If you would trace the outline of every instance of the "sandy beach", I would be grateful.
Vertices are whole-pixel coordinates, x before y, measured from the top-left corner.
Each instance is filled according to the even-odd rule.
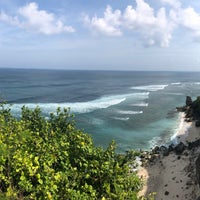
[[[186,149],[181,155],[178,155],[173,151],[167,156],[160,155],[154,162],[148,163],[145,167],[141,167],[138,172],[138,175],[143,178],[144,182],[144,186],[142,190],[138,195],[147,195],[155,191],[155,200],[173,200],[177,199],[186,200],[184,199],[190,200],[194,200],[197,198],[197,194],[198,186],[195,180],[195,162],[196,158],[199,153],[199,148],[191,150]],[[185,122],[183,114],[182,116],[183,118],[178,132],[177,133],[177,140],[185,143],[192,142],[200,138],[200,128],[196,128],[194,123],[190,122]]]

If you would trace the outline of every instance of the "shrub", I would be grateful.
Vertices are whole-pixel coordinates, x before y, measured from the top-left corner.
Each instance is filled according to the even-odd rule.
[[[67,109],[61,110],[59,107],[56,114],[51,113],[48,119],[42,116],[41,111],[37,106],[33,111],[23,106],[20,119],[13,117],[8,106],[2,102],[0,112],[0,188],[2,195],[0,199],[6,198],[7,199],[50,199],[77,200],[81,199],[86,200],[103,199],[101,200],[113,199],[120,200],[137,199],[137,193],[141,186],[141,180],[137,177],[135,173],[130,173],[129,168],[130,154],[124,155],[119,155],[115,153],[116,144],[113,141],[105,150],[99,147],[95,147],[91,137],[77,129],[72,117]]]

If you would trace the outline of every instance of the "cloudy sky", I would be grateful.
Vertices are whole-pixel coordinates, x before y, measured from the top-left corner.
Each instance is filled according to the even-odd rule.
[[[200,2],[196,0],[124,0],[119,1],[113,0],[100,0],[96,1],[92,0],[37,0],[33,1],[25,0],[0,0],[0,67],[7,68],[34,68],[79,69],[126,70],[170,70],[195,71],[200,70]]]

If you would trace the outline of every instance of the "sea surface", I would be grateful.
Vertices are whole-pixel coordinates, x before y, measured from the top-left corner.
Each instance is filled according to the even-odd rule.
[[[52,112],[56,111],[57,107],[70,107],[70,112],[75,114],[76,123],[78,128],[90,134],[93,138],[96,145],[106,147],[112,140],[116,141],[119,153],[132,149],[148,149],[155,145],[170,143],[173,136],[177,133],[181,119],[179,113],[176,112],[176,107],[184,105],[187,94],[195,99],[200,93],[200,73],[194,72],[145,72],[123,71],[82,71],[50,70],[0,69],[0,96],[12,104],[12,111],[15,116],[20,116],[21,107],[25,105],[31,108],[39,106],[45,116]]]

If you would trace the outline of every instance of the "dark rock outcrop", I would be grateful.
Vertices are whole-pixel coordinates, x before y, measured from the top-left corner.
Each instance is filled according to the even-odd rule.
[[[196,148],[200,146],[200,139],[198,139],[192,142],[189,142],[188,145],[188,149],[190,150]]]
[[[193,99],[189,96],[187,96],[186,99],[186,105],[181,107],[176,107],[177,111],[182,112],[186,113],[185,114],[185,119],[187,122],[196,121],[196,123],[195,123],[197,127],[200,127],[200,96],[194,101],[191,100]]]
[[[183,152],[186,148],[186,145],[183,143],[181,142],[177,145],[176,145],[174,149],[175,153],[179,155],[183,153]]]
[[[186,106],[191,106],[193,102],[191,97],[189,96],[187,96],[186,99]]]
[[[196,166],[196,176],[197,182],[199,185],[200,187],[200,154],[197,159],[195,164]]]
[[[200,120],[197,120],[195,123],[196,128],[197,127],[200,127]]]

